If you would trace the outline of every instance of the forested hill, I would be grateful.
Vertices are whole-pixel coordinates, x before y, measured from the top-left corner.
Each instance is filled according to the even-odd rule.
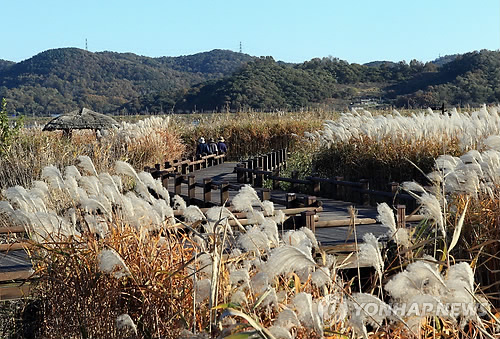
[[[416,60],[401,62],[377,61],[363,65],[356,64],[334,58],[318,58],[298,64],[287,64],[268,57],[255,58],[245,54],[222,50],[218,50],[186,56],[151,58],[128,53],[101,52],[94,53],[74,48],[64,48],[45,51],[27,60],[17,63],[0,60],[0,97],[7,97],[9,111],[33,115],[59,114],[80,107],[86,107],[105,113],[144,113],[180,111],[241,110],[250,109],[273,110],[295,110],[308,107],[320,106],[342,109],[353,103],[369,101],[374,104],[419,107],[440,106],[443,102],[450,105],[492,103],[500,103],[500,51],[484,51],[448,56],[425,64]]]
[[[266,110],[281,109],[296,109],[318,105],[327,105],[339,108],[362,99],[367,100],[371,98],[374,102],[397,106],[426,107],[441,106],[442,102],[450,105],[492,103],[500,103],[500,52],[484,50],[451,57],[449,61],[439,66],[432,62],[424,63],[414,60],[409,63],[374,62],[367,65],[352,64],[333,58],[314,59],[297,65],[283,65],[268,57],[259,59],[249,63],[230,77],[193,87],[177,104],[177,108],[187,110],[221,110],[228,108],[236,110],[250,108]]]
[[[102,112],[115,112],[133,99],[153,93],[168,93],[166,101],[172,105],[176,95],[194,85],[212,79],[230,75],[245,63],[253,59],[250,55],[223,50],[218,50],[186,56],[153,58],[127,53],[104,52],[94,53],[75,48],[60,48],[46,51],[19,63],[0,61],[0,97],[7,97],[9,110],[25,114],[44,115],[61,113],[83,106]]]

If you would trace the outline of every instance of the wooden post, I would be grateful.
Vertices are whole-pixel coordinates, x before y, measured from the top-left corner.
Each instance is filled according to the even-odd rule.
[[[212,183],[212,179],[210,178],[204,178],[203,181],[203,185],[204,203],[204,207],[209,207],[209,206],[211,203],[211,197]]]
[[[169,184],[168,179],[169,181],[169,175],[167,174],[163,174],[161,178],[162,184],[163,187],[168,190],[168,186]]]
[[[294,193],[286,193],[286,208],[294,208],[296,204],[296,194]]]
[[[304,203],[305,207],[309,207],[314,205],[315,204],[317,200],[316,196],[309,196],[309,195],[304,197]]]
[[[273,179],[272,182],[272,188],[275,190],[279,190],[280,187],[279,182],[278,180]],[[273,176],[278,177],[279,177],[280,171],[279,173],[279,168],[276,168],[273,172]]]
[[[360,203],[366,206],[369,206],[371,198],[369,193],[366,193],[360,192]],[[361,179],[360,181],[362,190],[369,190],[369,180],[367,179]]]
[[[247,172],[247,177],[248,181],[247,182],[252,185],[253,185],[253,172]],[[250,169],[254,169],[254,163],[253,159],[248,159],[247,162],[247,168]]]
[[[174,193],[177,195],[181,195],[181,187],[184,176],[181,174],[177,172],[174,177]]]
[[[263,188],[265,189],[262,189],[261,194],[261,200],[263,201],[270,200],[271,198],[271,190],[267,188]]]
[[[194,200],[196,196],[196,185],[195,175],[189,175],[188,178],[188,196],[189,204],[194,204]]]
[[[228,200],[229,202],[229,183],[227,182],[223,182],[220,186],[220,194],[221,206],[225,204]]]
[[[184,161],[188,160],[186,158],[182,158],[182,162],[183,162],[181,166],[182,171],[181,169],[182,174],[188,174],[189,172],[188,164]]]
[[[261,167],[261,165],[259,165],[259,157],[255,157],[257,158],[253,158],[253,166],[252,168],[254,169],[258,167]]]
[[[293,179],[298,179],[298,171],[294,170],[293,172],[292,170],[291,177]],[[294,191],[296,187],[296,183],[292,182],[291,185],[290,190]]]
[[[168,169],[172,167],[170,161],[166,161],[164,164],[165,169]]]
[[[405,228],[406,226],[406,206],[404,205],[397,205],[397,224],[398,228]]]
[[[314,233],[315,233],[315,220],[316,212],[314,211],[303,211],[305,212],[301,212],[301,218],[304,226],[308,228]]]
[[[277,165],[278,169],[282,167],[283,157],[283,151],[285,150],[281,149],[278,152],[277,157],[278,157],[277,161]]]
[[[389,182],[390,189],[391,187],[391,192],[394,194],[396,194],[398,190],[399,186],[399,183],[397,182],[391,182],[390,184]]]
[[[338,184],[337,184],[335,189],[335,193],[336,193],[335,199],[340,200],[344,200],[344,190],[342,185]],[[344,177],[340,176],[336,176],[335,179],[337,181],[343,181],[344,179]]]
[[[161,165],[159,164],[155,164],[154,167],[156,171],[159,171],[161,169]]]
[[[196,161],[196,156],[192,156],[190,159],[189,168],[189,173],[191,173],[195,171],[196,169],[194,164],[192,163]]]
[[[268,171],[269,167],[269,164],[270,154],[268,153],[263,156],[263,166],[262,166],[264,171]]]
[[[312,179],[314,178],[310,178],[308,179],[312,181],[311,189],[313,194],[318,195],[320,195],[321,187],[320,181],[316,180]],[[312,177],[315,177],[316,175],[317,174],[312,174]]]
[[[178,164],[178,160],[176,159],[173,160],[173,165],[172,165],[174,168],[174,172],[179,172]]]
[[[283,168],[286,169],[287,167],[288,151],[286,147],[284,150],[284,155]]]
[[[237,184],[238,183],[244,183],[244,172],[242,171],[237,170],[240,169],[241,169],[243,165],[244,164],[238,163],[240,164],[236,164]]]
[[[248,174],[246,171],[241,173],[243,174],[242,178],[242,183],[246,184],[247,182],[248,184]],[[242,165],[241,167],[245,169],[247,168],[247,164],[248,163],[244,162],[240,164]]]
[[[258,188],[264,187],[263,186],[263,174],[261,173],[255,173],[255,179],[254,186]],[[262,171],[262,168],[260,167],[258,167],[254,170],[258,171]]]

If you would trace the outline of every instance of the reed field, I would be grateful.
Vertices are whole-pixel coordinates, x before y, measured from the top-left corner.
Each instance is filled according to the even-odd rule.
[[[212,338],[343,338],[358,337],[391,338],[496,338],[500,332],[500,315],[495,308],[498,303],[500,164],[500,122],[497,106],[470,113],[453,112],[448,117],[424,111],[413,115],[354,113],[332,116],[315,114],[290,115],[279,113],[262,118],[224,115],[200,117],[196,125],[171,118],[156,117],[133,123],[122,123],[121,127],[102,136],[80,131],[70,140],[36,129],[22,129],[1,159],[0,227],[24,226],[28,233],[29,250],[38,279],[33,284],[34,294],[23,307],[13,307],[12,318],[2,318],[1,337],[19,338],[28,324],[21,322],[29,309],[37,318],[29,324],[32,334],[40,338]],[[251,186],[244,186],[229,206],[211,208],[204,213],[197,206],[187,206],[180,196],[171,197],[159,181],[141,170],[144,166],[189,154],[197,137],[223,137],[241,156],[263,151],[264,143],[300,148],[312,160],[296,161],[324,175],[331,173],[348,177],[348,170],[357,171],[353,159],[367,151],[386,171],[399,162],[412,169],[421,166],[418,177],[402,176],[400,189],[413,195],[421,207],[418,212],[428,217],[415,228],[397,228],[393,206],[378,204],[378,220],[388,228],[382,239],[367,233],[355,260],[372,268],[369,275],[349,277],[341,271],[346,262],[323,252],[310,229],[282,230],[285,216],[268,201],[261,201]],[[234,213],[244,213],[250,221],[248,226],[239,225]]]

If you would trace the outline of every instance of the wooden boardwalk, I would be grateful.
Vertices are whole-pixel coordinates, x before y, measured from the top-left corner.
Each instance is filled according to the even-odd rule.
[[[326,198],[316,197],[321,203],[323,210],[319,215],[319,221],[326,220],[344,220],[349,219],[349,210],[350,206],[354,206],[357,212],[357,218],[375,218],[377,213],[375,207],[371,206],[363,206],[352,203]],[[215,182],[227,182],[233,185],[238,185],[237,180],[237,176],[234,170],[236,163],[232,162],[224,162],[226,163],[196,171],[190,174],[195,176],[195,183],[202,184],[204,178],[210,178]],[[326,245],[341,244],[354,241],[354,234],[349,230],[349,226],[338,226],[336,227],[321,227],[316,228],[316,235],[321,244]],[[371,224],[369,225],[356,225],[356,232],[359,242],[365,233],[372,233],[377,236],[387,233],[387,228],[379,224]],[[273,190],[270,197],[279,200],[284,200],[287,192],[279,190]],[[212,194],[212,201],[217,204],[221,203],[220,196],[216,190]],[[196,187],[196,198],[203,201],[203,191],[201,187]],[[181,196],[188,196],[188,189],[187,185],[181,185]],[[173,195],[174,189],[173,178],[168,183],[169,192]],[[237,194],[237,190],[229,190],[229,196],[230,200]],[[284,205],[275,204],[275,209],[285,209]],[[297,194],[299,197],[304,195]]]
[[[348,202],[325,198],[316,197],[322,208],[315,230],[316,238],[327,252],[337,254],[341,258],[354,251],[353,244],[354,234],[349,226],[319,227],[322,221],[329,220],[349,221],[349,207],[354,206],[357,212],[357,218],[376,218],[376,208],[363,206]],[[26,252],[18,246],[15,249],[9,245],[9,249],[0,252],[0,283],[0,300],[16,298],[29,294],[29,283],[25,281],[30,278],[33,272],[31,262]],[[237,193],[237,189],[233,189],[238,186],[237,175],[234,170],[236,163],[227,162],[195,171],[185,176],[194,176],[198,186],[202,186],[204,178],[210,178],[212,182],[227,183],[233,188],[228,191],[230,201]],[[361,243],[364,233],[372,233],[377,236],[387,233],[387,228],[379,224],[373,224],[366,225],[356,225],[356,236]],[[284,201],[287,192],[273,189],[270,193],[271,200]],[[211,200],[214,204],[221,205],[222,194],[215,190],[211,194]],[[201,201],[205,200],[202,187],[195,187],[195,198]],[[174,178],[163,181],[164,185],[168,184],[168,189],[172,196],[174,191]],[[180,185],[182,195],[188,197],[188,185]],[[286,209],[284,204],[275,203],[275,209]],[[297,201],[305,196],[297,193]],[[350,258],[351,264],[345,267],[351,267],[354,258]]]

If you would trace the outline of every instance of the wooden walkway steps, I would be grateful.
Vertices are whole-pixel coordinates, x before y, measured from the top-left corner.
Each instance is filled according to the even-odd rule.
[[[8,243],[0,244],[0,301],[5,300],[16,299],[28,295],[30,290],[30,284],[27,280],[31,278],[34,272],[30,258],[24,249],[27,244],[23,239],[25,231],[23,227],[2,227],[0,230],[0,235],[8,238],[11,237],[16,241]]]

